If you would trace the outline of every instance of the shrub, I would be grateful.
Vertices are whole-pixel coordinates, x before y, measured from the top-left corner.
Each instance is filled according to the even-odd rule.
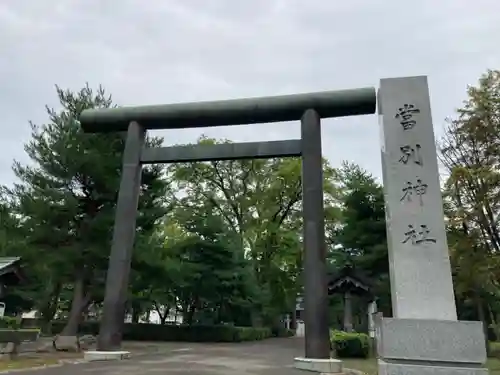
[[[335,351],[338,358],[367,358],[369,355],[369,336],[363,333],[336,331],[331,331],[330,338],[332,347]]]
[[[21,319],[20,319],[13,317],[3,316],[5,317],[0,318],[0,328],[7,329],[5,328],[12,329],[17,329],[21,328]]]
[[[500,342],[490,341],[489,344],[490,345],[489,352],[488,354],[490,358],[500,358]]]
[[[268,338],[272,336],[272,331],[268,328],[243,327],[230,327],[235,333],[235,338],[233,341],[237,342],[246,341],[255,341],[262,340]]]
[[[262,340],[271,337],[273,332],[268,328],[238,327],[226,325],[217,325],[213,326],[205,325],[192,325],[194,326],[179,325],[137,324],[131,323],[124,324],[123,340],[144,341],[168,341],[191,342],[237,342]],[[80,335],[88,334],[97,335],[99,331],[99,322],[85,322],[80,325],[79,332]],[[52,324],[52,332],[55,334],[61,332],[66,322],[54,321]]]

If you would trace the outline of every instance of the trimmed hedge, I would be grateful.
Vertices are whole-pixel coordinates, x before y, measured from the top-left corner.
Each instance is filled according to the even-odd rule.
[[[330,337],[332,349],[334,349],[337,357],[340,358],[369,358],[370,347],[369,336],[363,333],[337,331],[335,330],[331,332]]]
[[[238,327],[226,325],[213,326],[193,325],[194,326],[181,325],[137,324],[127,323],[124,325],[123,340],[144,341],[166,341],[189,342],[237,342],[262,340],[273,336],[270,328]],[[85,322],[80,325],[79,334],[84,335],[86,334],[97,335],[99,330],[99,322]],[[65,321],[54,321],[52,324],[52,334],[60,333],[65,325]]]
[[[21,327],[21,319],[12,317],[5,316],[1,318],[0,319],[0,328],[3,329],[20,329]]]

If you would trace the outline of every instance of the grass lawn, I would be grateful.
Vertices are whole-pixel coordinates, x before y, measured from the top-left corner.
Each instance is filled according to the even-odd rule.
[[[58,363],[58,360],[55,358],[26,358],[21,357],[12,360],[4,359],[0,359],[0,371],[15,369],[20,369],[27,368],[38,367],[46,365],[53,365]]]
[[[359,370],[369,375],[377,375],[377,363],[376,359],[365,359],[367,360],[359,359],[347,359],[343,360],[343,367],[348,368]],[[487,364],[487,366],[491,375],[500,375],[500,359],[494,358],[489,358]]]

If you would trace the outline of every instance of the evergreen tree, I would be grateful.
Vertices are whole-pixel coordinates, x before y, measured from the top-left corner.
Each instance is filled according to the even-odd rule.
[[[102,292],[108,260],[116,202],[121,174],[124,134],[117,133],[95,134],[83,134],[78,121],[80,113],[88,108],[108,108],[112,106],[112,100],[100,86],[95,92],[87,86],[77,92],[57,88],[61,110],[47,109],[49,120],[46,124],[39,126],[32,124],[32,138],[24,147],[31,161],[27,166],[15,161],[13,169],[19,181],[7,193],[15,203],[16,213],[21,219],[29,247],[35,249],[26,260],[40,269],[39,276],[45,280],[46,299],[43,306],[37,306],[42,314],[48,313],[47,320],[52,319],[55,309],[48,309],[49,301],[57,301],[62,292],[72,293],[68,320],[63,335],[75,335],[83,313],[91,303],[98,303],[103,299]],[[154,230],[155,221],[165,214],[165,198],[167,189],[162,166],[144,168],[138,218],[139,241]],[[162,139],[155,138],[146,140],[150,147],[158,146]]]

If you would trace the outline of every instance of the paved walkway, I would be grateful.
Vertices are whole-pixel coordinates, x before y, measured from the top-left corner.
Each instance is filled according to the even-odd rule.
[[[280,338],[257,342],[233,344],[205,344],[175,343],[169,344],[166,353],[140,356],[123,361],[111,362],[99,362],[75,364],[68,364],[61,367],[27,371],[19,374],[32,375],[152,375],[156,374],[175,375],[277,375],[288,375],[305,374],[292,368],[294,357],[303,355],[303,340],[298,338]]]

